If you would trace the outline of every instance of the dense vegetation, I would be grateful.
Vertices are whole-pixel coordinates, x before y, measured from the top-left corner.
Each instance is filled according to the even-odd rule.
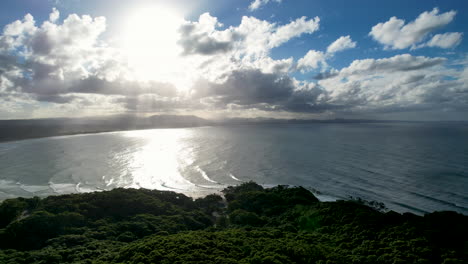
[[[0,263],[447,263],[468,263],[468,217],[454,212],[435,212],[421,217],[408,213],[383,212],[355,201],[320,202],[305,188],[287,188],[283,186],[267,189],[251,182],[223,190],[225,201],[221,196],[213,195],[194,200],[179,193],[150,190],[118,189],[105,192],[66,195],[27,199],[21,198],[6,200],[0,206]]]

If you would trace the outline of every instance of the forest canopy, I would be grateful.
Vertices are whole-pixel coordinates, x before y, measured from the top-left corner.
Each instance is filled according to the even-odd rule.
[[[273,188],[264,188],[253,181],[224,189],[221,195],[212,194],[202,198],[194,199],[174,192],[140,189],[115,189],[110,191],[52,196],[45,198],[18,198],[5,200],[0,205],[0,263],[447,263],[468,263],[468,216],[453,212],[436,212],[420,216],[409,213],[402,214],[391,211],[383,211],[381,206],[373,207],[361,201],[320,202],[312,193],[301,187],[278,186]]]

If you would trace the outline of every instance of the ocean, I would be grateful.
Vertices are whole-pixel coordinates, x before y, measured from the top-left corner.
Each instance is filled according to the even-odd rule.
[[[41,138],[0,143],[0,200],[17,197],[29,197],[106,190],[120,187],[127,188],[144,188],[177,191],[193,197],[198,197],[217,192],[228,186],[248,181],[254,181],[267,187],[279,184],[301,186],[310,189],[320,200],[353,199],[360,198],[364,200],[382,202],[391,210],[420,214],[443,210],[452,210],[468,215],[468,123],[395,123],[260,124],[170,129],[156,129]]]

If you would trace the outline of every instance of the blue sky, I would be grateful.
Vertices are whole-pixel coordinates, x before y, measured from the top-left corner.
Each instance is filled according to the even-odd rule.
[[[468,83],[466,31],[468,2],[464,1],[302,1],[294,0],[196,1],[109,1],[72,0],[68,1],[5,0],[0,3],[0,26],[4,28],[0,43],[0,119],[100,115],[124,113],[151,114],[156,113],[195,114],[205,117],[262,116],[284,118],[357,118],[431,120],[468,120]]]

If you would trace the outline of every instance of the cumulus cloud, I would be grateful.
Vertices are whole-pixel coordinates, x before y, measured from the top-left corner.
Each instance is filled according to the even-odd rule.
[[[271,34],[269,45],[271,48],[277,47],[286,42],[292,38],[297,37],[303,34],[310,34],[318,30],[320,21],[319,16],[309,20],[304,16],[283,26],[278,27],[272,35]]]
[[[315,113],[324,111],[330,107],[325,104],[323,105],[319,103],[320,98],[323,91],[313,83],[300,83],[286,75],[271,73],[264,73],[257,69],[245,69],[231,72],[226,78],[226,80],[220,83],[214,83],[201,80],[193,86],[195,96],[203,99],[202,101],[216,108],[256,109],[266,111],[283,111]]]
[[[327,60],[333,57],[335,54],[337,52],[356,47],[356,42],[352,41],[351,37],[349,36],[342,36],[329,45],[326,52],[318,51],[314,50],[310,50],[301,58],[297,61],[296,69],[303,73],[308,72],[312,70],[318,69],[320,66],[322,71],[328,68]],[[316,79],[320,79],[331,76],[326,73],[319,73],[316,77]]]
[[[4,51],[9,51],[14,49],[21,45],[23,41],[28,35],[33,34],[36,29],[34,19],[32,15],[28,14],[21,20],[17,20],[5,26],[3,31],[3,35],[0,36],[0,50]]]
[[[49,21],[53,23],[57,21],[59,19],[60,15],[59,11],[55,8],[53,8],[53,9],[49,16]]]
[[[256,109],[264,111],[283,111],[295,113],[318,113],[331,112],[339,115],[358,114],[379,114],[409,111],[420,111],[440,109],[447,109],[458,110],[468,103],[468,98],[466,80],[466,71],[456,71],[445,66],[446,59],[439,57],[435,58],[403,54],[387,58],[355,60],[349,66],[339,70],[333,69],[326,73],[322,73],[317,83],[306,81],[298,81],[284,74],[278,73],[266,73],[256,69],[249,69],[237,70],[227,73],[220,82],[200,81],[193,87],[193,95],[208,107],[215,109]],[[319,66],[319,61],[310,59],[310,63],[302,62],[302,65]],[[324,55],[314,50],[308,58],[313,58],[313,55]]]
[[[311,34],[319,29],[320,19],[316,17],[312,19],[308,19],[304,16],[284,25],[279,25],[255,18],[244,16],[241,21],[240,25],[236,27],[232,26],[224,30],[217,30],[223,25],[218,22],[216,18],[207,13],[200,15],[198,22],[188,22],[183,25],[180,30],[181,35],[179,43],[183,48],[184,55],[195,55],[193,54],[209,55],[232,52],[236,56],[255,56],[260,57],[268,54],[271,49],[278,47],[287,42],[291,39],[306,34]]]
[[[314,78],[316,80],[321,80],[335,77],[336,76],[339,74],[339,71],[335,69],[332,69],[332,70],[324,72],[321,72],[315,75]]]
[[[355,48],[356,46],[356,42],[352,41],[352,40],[349,35],[345,36],[342,36],[332,43],[327,47],[327,52],[330,53],[334,53],[348,49]]]
[[[218,53],[225,53],[233,49],[233,43],[236,39],[236,34],[230,30],[218,31],[217,28],[222,26],[222,24],[218,22],[217,18],[213,17],[208,13],[204,13],[199,18],[199,22],[188,22],[180,27],[181,38],[178,43],[183,47],[184,55],[195,54],[210,55]]]
[[[462,39],[462,33],[454,32],[451,33],[437,34],[433,36],[431,40],[427,42],[426,46],[433,47],[438,47],[447,49],[448,48],[452,48],[460,44]]]
[[[29,14],[26,14],[22,21],[21,20],[17,20],[12,23],[5,26],[3,34],[4,36],[8,36],[13,37],[21,35],[22,33],[26,33],[31,34],[36,30],[35,23],[33,16]]]
[[[257,69],[261,69],[262,72],[267,73],[273,73],[286,74],[294,70],[295,63],[292,57],[285,59],[281,59],[275,60],[270,57],[266,56],[265,56],[250,62],[251,63],[247,62],[246,61],[242,63],[244,65],[248,68],[249,67]]]
[[[452,22],[456,14],[456,11],[451,11],[443,13],[439,13],[439,9],[435,8],[430,12],[423,12],[413,21],[406,24],[404,20],[396,17],[392,17],[386,22],[375,25],[369,34],[373,39],[382,44],[387,48],[396,49],[404,49],[410,47],[414,49],[432,32],[443,27]]]
[[[2,38],[8,37],[12,38],[12,43],[4,53],[8,56],[14,56],[22,53],[24,62],[13,64],[18,73],[15,77],[9,76],[10,81],[16,84],[14,88],[24,92],[40,94],[47,94],[65,92],[61,86],[63,82],[88,77],[96,73],[93,68],[93,64],[103,63],[103,57],[99,56],[100,48],[97,43],[97,37],[105,31],[105,19],[100,17],[94,19],[88,16],[69,15],[61,25],[46,21],[38,28],[32,16],[28,14],[22,21],[16,21],[6,26]],[[55,15],[55,9],[50,16]]]
[[[342,36],[329,45],[325,51],[310,50],[296,61],[291,57],[272,59],[272,50],[302,35],[315,33],[320,28],[320,19],[301,17],[284,24],[273,23],[250,16],[244,16],[238,25],[226,27],[215,17],[206,12],[195,21],[185,21],[178,30],[181,53],[174,61],[144,61],[149,69],[155,63],[173,63],[179,68],[172,79],[157,72],[149,79],[136,78],[134,70],[127,62],[125,51],[115,47],[102,36],[106,29],[105,18],[73,15],[59,19],[59,11],[54,9],[46,21],[38,24],[30,14],[7,25],[0,36],[0,104],[10,110],[0,109],[0,116],[21,116],[19,112],[31,116],[51,116],[53,112],[72,115],[81,111],[92,114],[129,111],[136,112],[207,111],[266,112],[273,114],[284,113],[383,113],[395,111],[415,111],[419,109],[459,109],[468,104],[468,71],[448,65],[445,58],[402,54],[387,58],[374,58],[355,60],[342,69],[331,68],[326,61],[340,52],[357,46],[350,36]],[[462,37],[461,33],[448,33],[435,35],[429,40],[431,29],[423,39],[406,45],[419,47],[423,45],[446,48],[458,45]],[[313,80],[300,81],[293,77],[299,72],[320,71]],[[448,13],[440,14],[436,11],[419,16],[441,19]],[[403,28],[422,23],[418,19],[400,27],[400,31],[420,32]],[[183,78],[188,79],[187,83],[177,82]],[[458,64],[465,68],[466,64]]]
[[[85,97],[96,98],[91,93],[113,95],[128,92],[121,81],[115,80],[115,67],[120,67],[115,61],[115,57],[108,48],[99,44],[99,37],[105,30],[106,26],[104,17],[77,16],[73,14],[67,17],[61,25],[56,23],[59,17],[59,11],[54,8],[48,20],[37,26],[33,16],[28,13],[23,20],[18,20],[5,26],[3,34],[0,38],[0,46],[4,48],[0,50],[0,86],[2,91],[11,96],[25,95],[29,99],[28,104],[32,105],[31,101],[51,102],[57,104],[81,104],[86,102]],[[147,86],[142,90],[151,90]]]
[[[288,97],[294,89],[293,81],[289,77],[280,75],[263,73],[257,69],[252,69],[250,70],[239,70],[229,73],[225,81],[219,84],[215,83],[200,82],[194,87],[195,95],[198,97],[217,97],[218,100],[223,102],[224,104],[233,103],[241,105],[248,105],[260,103],[271,103],[280,101]]]
[[[466,85],[462,79],[463,73],[444,66],[445,58],[433,58],[404,54],[388,58],[357,60],[339,71],[328,74],[319,80],[318,84],[324,91],[322,101],[328,104],[342,107],[334,109],[335,113],[377,114],[414,111],[451,109],[451,111],[457,111],[468,103],[468,94],[463,90]]]
[[[249,8],[250,11],[253,11],[259,9],[260,7],[265,5],[269,3],[271,1],[269,0],[255,0],[251,2],[248,8]],[[271,0],[278,3],[281,3],[282,0]]]
[[[308,51],[306,55],[298,60],[297,67],[300,71],[304,72],[308,71],[312,69],[317,69],[321,64],[324,68],[325,67],[327,66],[326,61],[326,54],[320,51],[319,51],[312,50]]]
[[[440,57],[433,58],[422,56],[413,56],[409,54],[402,54],[389,58],[356,60],[351,63],[349,67],[344,68],[340,71],[340,75],[345,75],[347,76],[360,74],[361,75],[380,73],[397,72],[402,72],[413,71],[431,67],[444,63],[447,59]]]
[[[72,14],[59,23],[59,10],[53,9],[48,20],[38,25],[31,14],[6,26],[0,38],[0,91],[9,95],[20,94],[27,95],[29,100],[64,105],[90,104],[97,101],[85,99],[107,96],[109,104],[118,104],[132,111],[140,109],[145,111],[159,107],[163,109],[197,109],[214,107],[220,109],[229,105],[241,105],[247,109],[251,105],[257,107],[288,101],[295,88],[293,81],[286,75],[294,66],[293,58],[273,60],[269,55],[270,50],[300,35],[313,33],[319,26],[319,18],[309,19],[302,17],[283,25],[272,23],[252,17],[243,17],[240,25],[222,29],[223,25],[214,17],[207,13],[201,15],[198,21],[184,23],[179,30],[180,37],[179,44],[183,49],[183,57],[188,68],[187,73],[207,80],[207,87],[192,90],[194,94],[182,94],[173,83],[163,80],[144,81],[134,78],[124,56],[118,49],[110,47],[100,37],[106,28],[105,18],[101,17],[80,16]],[[203,55],[205,59],[201,59],[195,55]]]

